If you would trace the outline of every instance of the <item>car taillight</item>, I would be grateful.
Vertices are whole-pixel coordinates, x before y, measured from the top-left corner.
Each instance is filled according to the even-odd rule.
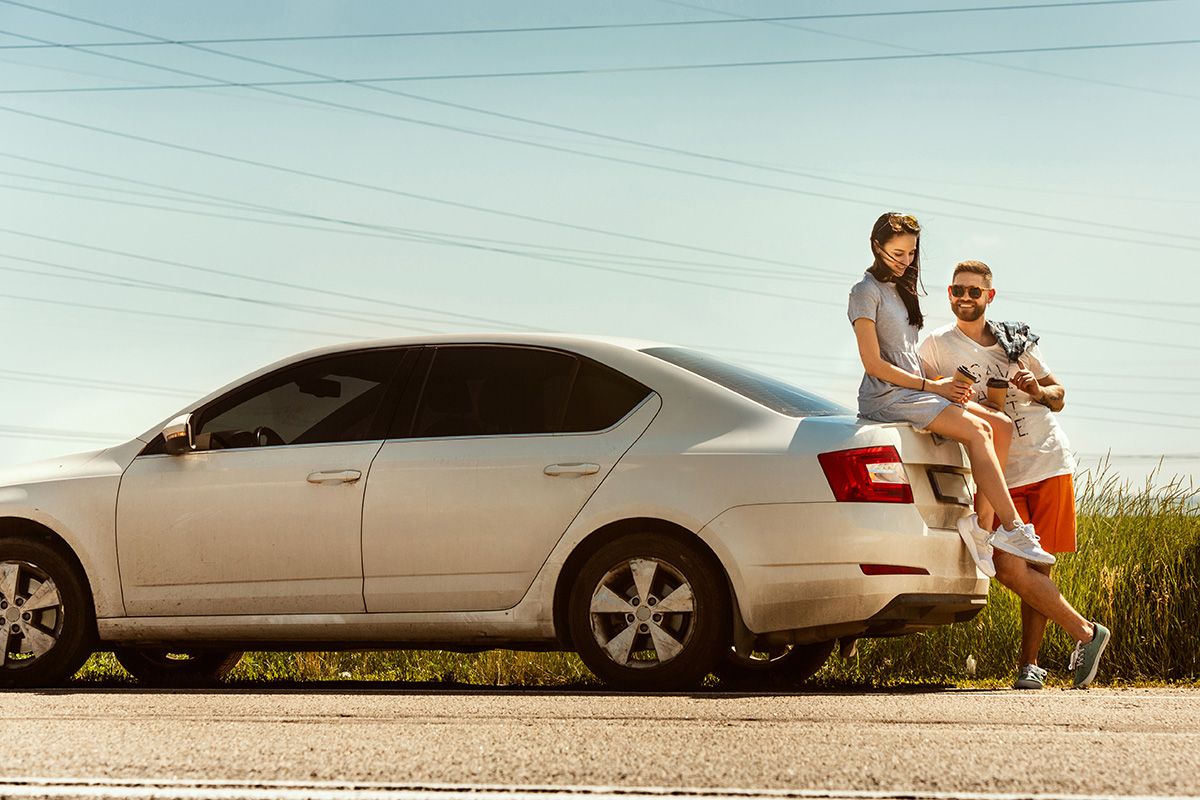
[[[836,500],[842,502],[914,503],[913,495],[903,464],[895,446],[876,446],[819,454],[818,458]]]

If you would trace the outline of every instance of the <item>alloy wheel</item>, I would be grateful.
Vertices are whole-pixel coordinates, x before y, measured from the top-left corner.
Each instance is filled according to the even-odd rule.
[[[612,662],[623,667],[637,669],[654,668],[671,661],[684,650],[692,636],[695,625],[695,600],[691,586],[680,571],[664,560],[651,558],[633,558],[614,566],[601,579],[593,592],[589,606],[591,629],[596,642]]]
[[[4,622],[0,630],[0,668],[21,668],[41,657],[54,648],[62,632],[65,619],[63,602],[58,588],[52,578],[36,565],[25,561],[9,560],[0,563],[0,621]]]

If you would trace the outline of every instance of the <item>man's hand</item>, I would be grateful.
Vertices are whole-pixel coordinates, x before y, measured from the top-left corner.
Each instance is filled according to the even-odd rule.
[[[1044,390],[1042,386],[1035,377],[1031,371],[1029,371],[1023,363],[1019,361],[1017,366],[1019,367],[1010,380],[1016,388],[1030,395],[1033,401],[1037,402],[1041,402],[1044,396]]]
[[[1034,377],[1032,373],[1022,361],[1018,361],[1018,369],[1010,380],[1015,387],[1029,395],[1033,401],[1041,404],[1056,412],[1061,411],[1065,403],[1065,389],[1053,375],[1049,374],[1039,380]]]

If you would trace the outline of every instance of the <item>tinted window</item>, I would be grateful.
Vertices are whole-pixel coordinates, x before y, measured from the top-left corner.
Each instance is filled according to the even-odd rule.
[[[401,354],[399,350],[376,350],[317,360],[280,371],[221,401],[203,412],[194,429],[198,449],[238,448],[265,445],[322,443],[372,439],[373,423],[391,379],[396,371]]]
[[[533,348],[495,347],[439,347],[428,375],[411,434],[416,437],[507,435],[592,431],[606,429],[620,420],[648,394],[648,389],[613,370],[569,354]]]
[[[579,432],[603,430],[610,427],[622,419],[649,394],[649,389],[624,375],[611,369],[582,358],[572,389],[562,430],[568,432]]]
[[[794,417],[838,415],[852,413],[849,409],[817,395],[798,388],[771,376],[729,363],[703,353],[683,348],[659,347],[641,351],[683,368],[748,398],[774,411]]]

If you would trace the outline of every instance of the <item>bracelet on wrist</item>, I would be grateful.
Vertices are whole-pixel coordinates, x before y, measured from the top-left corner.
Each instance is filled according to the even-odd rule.
[[[923,377],[921,383],[920,391],[925,391],[926,389],[926,381]]]

